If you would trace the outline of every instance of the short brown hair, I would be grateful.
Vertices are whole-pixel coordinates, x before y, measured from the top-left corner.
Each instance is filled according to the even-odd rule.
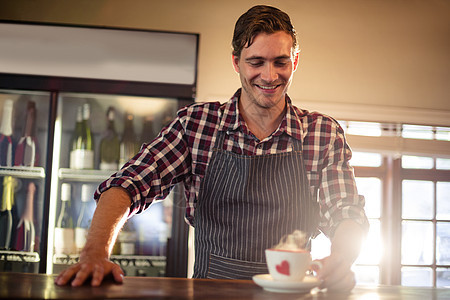
[[[270,34],[279,31],[283,31],[291,35],[293,42],[293,49],[297,49],[297,39],[296,32],[290,20],[290,17],[284,12],[274,7],[263,5],[258,5],[251,8],[238,19],[235,26],[232,43],[233,50],[232,55],[239,57],[243,48],[251,46],[252,43],[255,36],[260,33],[265,33]]]

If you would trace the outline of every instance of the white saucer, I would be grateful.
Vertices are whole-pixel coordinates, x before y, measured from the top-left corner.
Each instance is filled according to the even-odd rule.
[[[304,293],[308,292],[313,288],[319,285],[321,281],[317,277],[309,275],[305,276],[303,280],[299,282],[292,282],[276,281],[272,278],[270,274],[259,274],[253,276],[253,280],[257,285],[262,286],[264,290],[272,292],[285,293]]]

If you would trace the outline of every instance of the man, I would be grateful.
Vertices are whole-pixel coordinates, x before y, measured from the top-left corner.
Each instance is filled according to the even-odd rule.
[[[350,268],[359,253],[359,246],[368,226],[363,208],[364,200],[357,193],[352,170],[348,164],[351,154],[342,130],[334,120],[326,116],[301,110],[293,106],[287,94],[299,57],[295,31],[287,14],[275,8],[267,6],[255,6],[240,17],[236,23],[233,41],[233,65],[240,78],[242,86],[228,103],[196,103],[180,110],[176,118],[155,140],[148,144],[123,168],[99,186],[95,196],[98,202],[86,245],[81,254],[79,263],[62,272],[54,282],[61,285],[68,283],[73,277],[72,286],[78,286],[92,275],[92,285],[99,285],[106,274],[112,274],[116,281],[121,282],[123,273],[119,267],[108,260],[118,232],[128,217],[147,208],[153,199],[163,199],[175,183],[184,182],[187,197],[186,219],[195,229],[195,278],[223,278],[250,279],[254,274],[267,273],[263,251],[278,243],[281,237],[299,228],[313,237],[319,228],[332,239],[331,255],[322,260],[323,266],[318,272],[323,288],[349,290],[356,284]]]

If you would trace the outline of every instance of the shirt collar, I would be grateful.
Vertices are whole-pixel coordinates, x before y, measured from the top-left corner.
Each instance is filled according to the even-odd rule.
[[[285,133],[294,138],[302,141],[303,132],[300,119],[304,116],[303,111],[295,107],[287,94],[286,99],[287,107],[286,114],[282,120],[278,129],[274,132],[272,136],[277,136]],[[238,89],[228,102],[224,103],[222,113],[221,122],[219,126],[219,131],[237,131],[242,125],[243,131],[247,130],[244,121],[239,114],[238,102],[241,94],[241,89]]]
[[[221,118],[219,129],[221,131],[234,131],[238,129],[240,124],[239,121],[239,116],[238,101],[240,97],[241,93],[241,89],[238,89],[228,102],[224,103]]]

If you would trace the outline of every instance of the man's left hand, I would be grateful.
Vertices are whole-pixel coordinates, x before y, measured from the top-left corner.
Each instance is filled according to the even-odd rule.
[[[328,257],[319,260],[323,266],[320,270],[316,268],[317,275],[322,281],[319,287],[321,289],[335,290],[342,291],[349,291],[354,288],[356,283],[355,279],[355,275],[351,269],[352,262],[346,260],[341,256],[333,254]]]
[[[320,260],[323,266],[320,270],[315,267],[318,277],[323,281],[319,288],[326,288],[330,290],[350,291],[356,285],[355,275],[350,268],[359,254],[362,242],[365,236],[365,232],[361,226],[352,220],[345,220],[338,226],[333,237],[331,247],[331,255]]]

